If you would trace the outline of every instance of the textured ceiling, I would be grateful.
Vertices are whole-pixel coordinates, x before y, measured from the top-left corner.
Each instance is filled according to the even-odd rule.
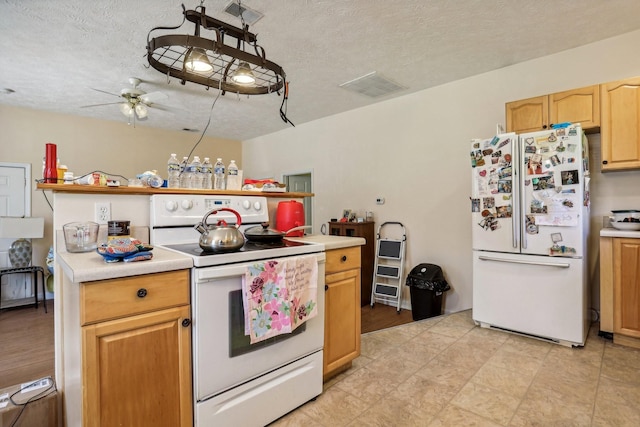
[[[290,96],[287,115],[293,123],[299,124],[384,100],[639,29],[640,1],[636,0],[296,0],[245,0],[241,5],[262,12],[265,16],[250,28],[265,51],[267,58],[283,67],[290,82]],[[178,130],[185,128],[203,130],[211,114],[208,135],[243,140],[288,128],[277,112],[283,99],[277,95],[238,96],[230,93],[220,97],[212,108],[217,90],[187,82],[185,86],[147,66],[146,55],[147,33],[155,26],[178,26],[182,20],[181,1],[171,0],[0,0],[0,104],[40,109],[128,123],[115,104],[81,109],[85,105],[119,101],[115,97],[92,89],[119,94],[121,89],[129,86],[129,76],[142,79],[141,89],[150,92],[161,91],[169,97],[161,102],[172,111],[151,109],[147,120],[135,125]],[[339,85],[374,71],[407,89],[374,99],[342,89]],[[239,19],[222,12],[231,0],[205,0],[206,14],[240,27]],[[194,26],[188,22],[178,31],[182,34],[191,34]],[[201,2],[184,0],[186,9],[195,9]]]

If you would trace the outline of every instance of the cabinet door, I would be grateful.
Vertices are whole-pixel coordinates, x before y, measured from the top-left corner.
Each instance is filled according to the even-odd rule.
[[[629,79],[607,83],[601,85],[601,112],[602,116],[601,127],[601,137],[602,171],[632,169],[640,169],[640,77]]]
[[[83,417],[85,426],[192,426],[192,404],[190,334],[190,320],[189,305],[170,309],[95,324],[83,327],[83,382],[84,396]]]
[[[580,123],[583,130],[588,130],[600,127],[600,102],[599,85],[595,85],[582,88],[556,93],[549,95],[549,125],[567,122],[576,123]]]
[[[351,361],[360,355],[361,324],[360,301],[360,269],[354,269],[338,273],[331,274],[326,276],[325,315],[324,370],[325,375]]]
[[[640,240],[636,239],[627,239],[619,238],[614,240],[614,333],[637,338],[640,338]]]
[[[540,96],[532,98],[511,102],[506,104],[506,132],[511,132],[522,133],[538,131],[546,129],[549,125],[548,120],[548,96]]]

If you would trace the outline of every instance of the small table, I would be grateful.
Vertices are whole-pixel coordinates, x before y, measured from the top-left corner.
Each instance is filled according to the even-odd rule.
[[[36,310],[38,307],[38,292],[37,288],[38,280],[38,275],[40,275],[42,285],[43,297],[43,304],[45,309],[45,313],[47,313],[46,300],[45,277],[43,268],[39,266],[27,266],[29,267],[6,268],[0,269],[0,281],[1,283],[2,276],[21,273],[23,274],[28,273],[32,274],[34,286],[35,306]],[[0,301],[1,299],[1,286],[0,288]]]

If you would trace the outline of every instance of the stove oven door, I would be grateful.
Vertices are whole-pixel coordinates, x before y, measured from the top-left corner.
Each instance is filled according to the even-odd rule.
[[[292,333],[278,336],[275,342],[249,344],[249,338],[244,333],[244,318],[242,300],[242,278],[249,263],[245,263],[193,269],[194,294],[193,298],[194,368],[194,386],[198,402],[208,399],[298,360],[322,350],[324,338],[324,253],[312,254],[318,259],[318,314],[299,327]],[[320,387],[322,373],[320,368]]]

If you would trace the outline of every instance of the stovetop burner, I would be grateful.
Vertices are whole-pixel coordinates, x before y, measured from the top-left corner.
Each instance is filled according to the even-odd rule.
[[[189,255],[197,257],[201,257],[216,256],[233,253],[244,253],[254,251],[287,248],[308,245],[305,243],[292,241],[285,239],[281,241],[275,242],[260,242],[246,241],[242,248],[236,251],[216,252],[205,251],[200,247],[198,243],[178,244],[163,245],[164,247],[188,254]]]

